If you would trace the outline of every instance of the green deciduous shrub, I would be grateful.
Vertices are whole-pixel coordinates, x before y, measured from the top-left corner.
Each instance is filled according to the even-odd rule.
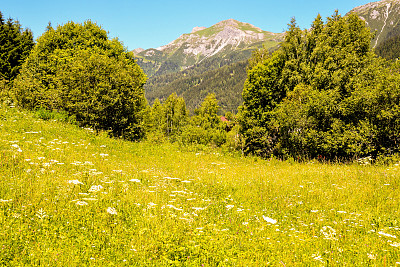
[[[66,111],[68,115],[74,117],[80,125],[93,127],[97,130],[108,130],[115,136],[120,136],[132,140],[141,138],[144,134],[142,118],[146,103],[143,86],[146,80],[146,76],[134,60],[132,53],[128,52],[117,39],[109,40],[106,32],[94,23],[87,21],[83,25],[71,22],[56,28],[48,27],[47,31],[37,40],[37,44],[22,67],[21,73],[14,83],[14,90],[17,101],[23,108],[34,109],[43,108],[52,111]]]

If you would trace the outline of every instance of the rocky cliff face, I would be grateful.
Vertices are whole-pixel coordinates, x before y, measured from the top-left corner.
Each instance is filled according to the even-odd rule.
[[[149,76],[157,75],[179,71],[187,68],[213,57],[219,57],[223,60],[227,59],[233,62],[246,59],[250,56],[252,50],[262,46],[263,44],[267,47],[273,47],[279,44],[283,39],[283,33],[273,33],[264,31],[259,28],[247,23],[243,23],[232,19],[229,19],[218,23],[208,28],[202,27],[194,27],[191,33],[181,35],[179,38],[168,44],[155,49],[149,49],[145,50],[139,49],[135,49],[134,51],[139,60],[138,62]]]
[[[385,40],[391,32],[396,27],[400,24],[400,0],[381,0],[383,1],[374,2],[361,6],[357,7],[350,11],[355,13],[363,19],[371,29],[373,31],[377,33],[371,45],[375,47]]]
[[[282,34],[277,34],[266,32],[250,24],[244,23],[232,19],[220,22],[209,28],[201,27],[195,27],[191,34],[184,34],[176,40],[169,44],[156,49],[164,52],[171,53],[183,47],[183,53],[186,55],[190,55],[204,57],[206,58],[214,55],[221,51],[228,46],[233,50],[237,49],[241,45],[252,45],[250,44],[270,40],[274,40],[278,42],[281,40]]]

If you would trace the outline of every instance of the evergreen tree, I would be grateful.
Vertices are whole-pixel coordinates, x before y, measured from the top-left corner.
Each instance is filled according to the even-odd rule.
[[[244,103],[240,110],[239,118],[241,127],[240,131],[245,141],[245,152],[268,156],[273,154],[285,157],[315,157],[322,156],[330,159],[341,158],[345,159],[369,155],[376,156],[399,150],[397,145],[400,140],[400,128],[397,123],[400,119],[399,101],[400,97],[399,84],[400,79],[398,73],[387,68],[387,63],[376,58],[370,47],[372,36],[364,21],[353,14],[342,18],[337,11],[324,23],[319,15],[313,23],[310,30],[300,31],[293,18],[290,24],[285,39],[279,50],[270,55],[260,56],[252,60],[243,92]]]
[[[32,32],[28,29],[22,30],[20,23],[10,18],[6,21],[5,21],[1,12],[0,13],[0,78],[7,81],[12,81],[18,74],[22,64],[29,54],[34,45],[33,37]]]

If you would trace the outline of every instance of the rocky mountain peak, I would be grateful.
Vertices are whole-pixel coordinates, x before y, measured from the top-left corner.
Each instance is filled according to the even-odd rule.
[[[177,49],[182,49],[185,55],[191,55],[198,58],[208,57],[212,56],[221,51],[229,46],[233,49],[237,48],[242,44],[248,45],[257,42],[262,42],[274,37],[273,33],[266,32],[248,23],[244,23],[233,19],[229,19],[217,23],[209,28],[201,27],[194,27],[190,34],[184,34],[174,41],[164,46],[157,48],[157,50],[169,53],[174,53]]]
[[[223,26],[230,26],[234,27],[238,26],[241,22],[238,21],[233,19],[230,19],[226,20],[219,22],[216,24],[215,25],[221,26],[225,27]]]
[[[206,29],[206,27],[194,27],[191,32],[192,33],[193,33]]]
[[[194,27],[190,33],[182,34],[180,37],[166,45],[153,49],[148,49],[144,51],[139,50],[135,50],[135,55],[142,60],[142,67],[149,69],[148,74],[161,73],[177,71],[186,69],[200,63],[209,58],[220,58],[221,61],[226,60],[238,61],[248,58],[253,50],[260,47],[264,44],[267,47],[273,47],[283,40],[283,33],[273,33],[262,30],[248,23],[244,23],[233,19],[229,19],[217,23],[208,28],[204,27]]]

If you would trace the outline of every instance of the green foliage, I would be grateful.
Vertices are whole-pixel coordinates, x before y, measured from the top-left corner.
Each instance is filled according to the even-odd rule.
[[[143,87],[147,77],[135,62],[132,53],[128,52],[117,39],[109,40],[106,32],[94,23],[87,21],[83,25],[71,22],[53,29],[50,25],[44,34],[38,38],[36,46],[24,64],[19,78],[15,80],[14,89],[17,101],[23,108],[34,109],[43,108],[49,110],[63,110],[76,119],[80,125],[93,127],[97,130],[110,130],[114,136],[121,136],[128,139],[140,139],[144,133],[142,122],[143,111],[146,104]]]
[[[154,136],[160,134],[166,138],[171,141],[176,141],[176,138],[182,133],[183,129],[187,124],[189,120],[189,116],[184,99],[179,97],[175,94],[171,94],[163,104],[157,99],[147,113],[146,120],[147,130],[150,136],[154,137]]]
[[[33,36],[32,32],[28,29],[22,30],[20,23],[10,18],[6,21],[4,21],[2,13],[0,11],[0,78],[8,81],[12,81],[18,74],[20,70],[21,66],[29,54],[31,50],[34,46]]]
[[[147,135],[147,139],[156,142],[162,142],[166,140],[173,142],[177,141],[185,145],[197,144],[204,145],[211,145],[222,146],[226,141],[227,137],[228,125],[220,120],[218,113],[220,108],[216,99],[215,94],[211,94],[206,97],[200,107],[195,111],[195,115],[190,117],[188,113],[184,99],[173,93],[162,104],[157,98],[152,107],[148,107],[145,113],[145,122]]]
[[[187,126],[182,134],[181,140],[185,144],[212,144],[218,146],[220,146],[226,142],[226,129],[223,127],[225,126],[218,115],[218,113],[220,108],[217,100],[215,94],[209,94],[204,100],[199,108],[194,111],[196,115],[191,118],[191,124]]]
[[[6,80],[1,77],[0,78],[0,103],[11,104],[13,103],[13,95],[11,92],[10,87],[10,83]]]
[[[315,20],[310,30],[301,31],[292,19],[281,49],[269,56],[262,51],[255,54],[251,62],[243,94],[244,103],[240,110],[241,132],[245,142],[245,152],[268,156],[272,154],[284,157],[304,158],[349,159],[356,157],[374,156],[399,152],[400,130],[398,124],[400,120],[400,91],[399,84],[400,78],[396,71],[389,68],[387,63],[376,58],[370,48],[371,34],[365,23],[354,14],[342,18],[337,12],[324,23],[319,15]]]
[[[56,121],[67,122],[71,124],[76,124],[76,121],[74,121],[74,118],[69,116],[68,115],[65,111],[50,111],[46,109],[42,108],[40,108],[34,111],[35,118],[36,117],[43,120],[52,120]]]

